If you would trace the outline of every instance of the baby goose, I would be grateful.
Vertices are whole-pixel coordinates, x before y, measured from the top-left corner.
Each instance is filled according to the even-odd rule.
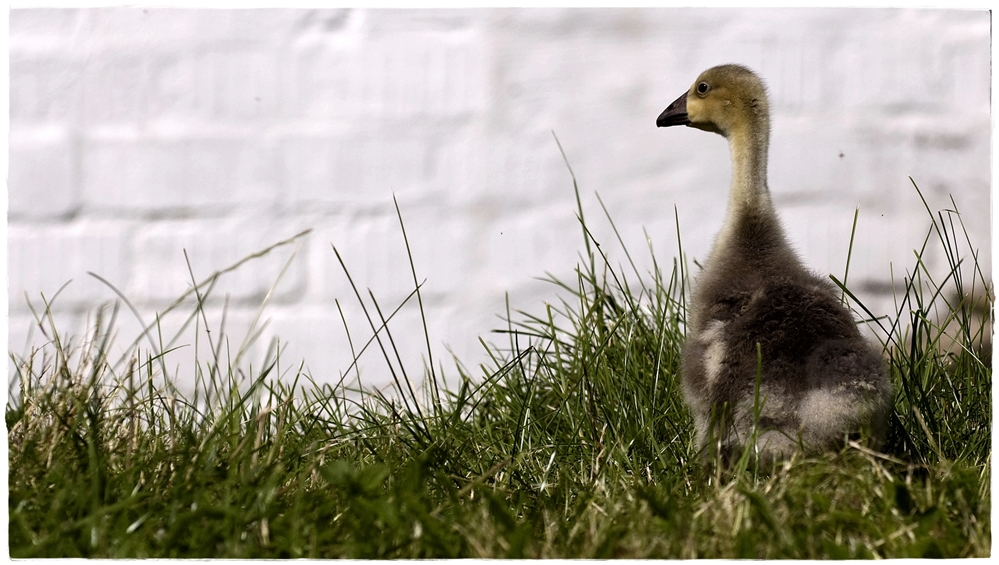
[[[831,283],[808,272],[787,242],[769,194],[766,173],[770,126],[767,93],[761,80],[749,69],[736,65],[723,65],[704,71],[687,91],[665,109],[656,121],[659,127],[684,125],[720,134],[728,139],[732,163],[732,181],[727,216],[696,284],[688,314],[688,331],[682,359],[683,394],[695,421],[697,446],[719,451],[724,461],[738,456],[750,442],[756,422],[756,444],[750,446],[762,462],[785,459],[801,446],[814,451],[842,445],[845,437],[866,430],[877,443],[885,430],[893,393],[879,355],[866,343]]]

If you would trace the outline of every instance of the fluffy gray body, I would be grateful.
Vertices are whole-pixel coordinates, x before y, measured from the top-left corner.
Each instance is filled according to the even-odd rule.
[[[687,338],[683,349],[682,376],[684,396],[694,418],[698,445],[708,454],[718,450],[724,460],[740,455],[755,435],[754,451],[764,461],[782,460],[800,448],[816,450],[836,448],[849,436],[860,433],[877,444],[885,430],[891,402],[891,389],[882,360],[862,336],[831,282],[815,276],[803,266],[788,243],[771,202],[766,182],[766,159],[769,136],[769,110],[763,83],[746,68],[727,64],[704,71],[688,92],[664,111],[657,122],[659,126],[686,125],[722,134],[729,140],[733,163],[733,180],[726,221],[697,280],[688,314]]]

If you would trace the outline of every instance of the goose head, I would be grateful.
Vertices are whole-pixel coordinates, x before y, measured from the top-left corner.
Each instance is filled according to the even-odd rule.
[[[720,134],[728,138],[736,134],[769,129],[769,109],[765,85],[752,71],[742,66],[729,64],[713,67],[703,72],[688,90],[667,107],[657,119],[657,127],[683,125]]]

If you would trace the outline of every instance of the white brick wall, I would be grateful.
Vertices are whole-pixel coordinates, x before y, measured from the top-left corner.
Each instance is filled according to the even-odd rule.
[[[281,363],[291,369],[303,358],[317,381],[335,382],[350,360],[334,299],[347,311],[355,341],[366,339],[365,323],[330,246],[337,245],[361,289],[372,288],[385,310],[395,306],[413,285],[391,197],[399,199],[424,293],[436,361],[448,360],[444,342],[470,367],[483,359],[476,337],[498,326],[506,292],[513,306],[539,312],[542,300],[556,301],[555,287],[534,279],[546,272],[569,278],[582,245],[570,180],[550,132],[555,129],[579,178],[591,227],[615,260],[624,261],[592,192],[600,193],[641,269],[651,266],[642,229],[647,229],[662,264],[676,255],[674,203],[688,256],[703,257],[722,218],[730,165],[724,140],[694,130],[654,128],[657,114],[710,65],[735,61],[757,69],[769,84],[775,115],[769,182],[791,237],[808,263],[820,272],[842,273],[854,207],[861,207],[851,278],[878,309],[888,306],[877,285],[912,264],[911,250],[920,244],[929,222],[907,177],[912,175],[936,209],[953,194],[989,271],[990,21],[986,11],[842,10],[196,10],[119,8],[82,10],[18,9],[10,12],[9,347],[23,354],[31,320],[23,296],[51,295],[70,278],[74,281],[56,303],[56,316],[72,332],[83,330],[87,311],[115,295],[85,273],[95,271],[123,290],[148,319],[189,286],[185,248],[197,278],[306,228],[312,228],[266,311],[268,336],[279,335],[288,344]],[[232,341],[238,341],[291,251],[287,247],[225,278],[211,303],[212,323],[218,324],[227,294]],[[407,307],[393,326],[411,370],[419,368],[423,338],[416,310]],[[376,356],[368,356],[366,383],[383,384],[388,376]],[[168,363],[189,376],[193,347],[168,355]],[[137,325],[123,313],[120,343],[130,342]]]

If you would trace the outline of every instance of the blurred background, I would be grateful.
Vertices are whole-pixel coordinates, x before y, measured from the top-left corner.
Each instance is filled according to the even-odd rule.
[[[207,301],[206,321],[234,354],[285,264],[293,257],[263,312],[261,338],[246,360],[257,368],[272,337],[282,340],[281,368],[291,378],[301,364],[316,381],[336,383],[351,361],[341,310],[356,346],[372,334],[335,255],[335,245],[362,293],[370,288],[387,314],[414,289],[393,198],[401,211],[422,291],[434,362],[454,376],[452,352],[472,371],[487,358],[478,340],[504,342],[492,332],[508,306],[537,314],[561,295],[545,273],[570,281],[583,244],[571,178],[551,132],[557,134],[579,183],[586,222],[614,264],[627,261],[594,194],[599,194],[642,274],[652,267],[651,243],[659,264],[669,268],[677,254],[677,223],[688,260],[704,259],[724,216],[730,170],[725,140],[690,128],[656,129],[655,117],[709,66],[732,62],[750,66],[768,82],[773,112],[769,184],[790,238],[808,265],[821,274],[844,272],[855,210],[859,210],[849,285],[878,314],[893,313],[892,274],[899,286],[931,224],[910,176],[934,210],[957,203],[986,276],[990,276],[990,17],[988,11],[859,9],[745,10],[710,9],[224,10],[99,8],[11,10],[8,247],[9,350],[21,358],[48,339],[33,322],[45,296],[63,333],[81,335],[93,322],[96,307],[116,300],[115,291],[86,272],[97,273],[126,296],[147,325],[196,281],[252,253],[311,228],[311,233],[221,278]],[[411,374],[427,360],[419,310],[412,301],[389,324]],[[181,378],[193,378],[194,325],[164,359]],[[135,315],[123,308],[117,323],[117,347],[130,344],[141,331]],[[372,350],[360,373],[367,386],[385,385],[390,375]],[[191,310],[162,317],[163,335],[179,331]],[[944,259],[932,244],[927,265],[944,275]]]

